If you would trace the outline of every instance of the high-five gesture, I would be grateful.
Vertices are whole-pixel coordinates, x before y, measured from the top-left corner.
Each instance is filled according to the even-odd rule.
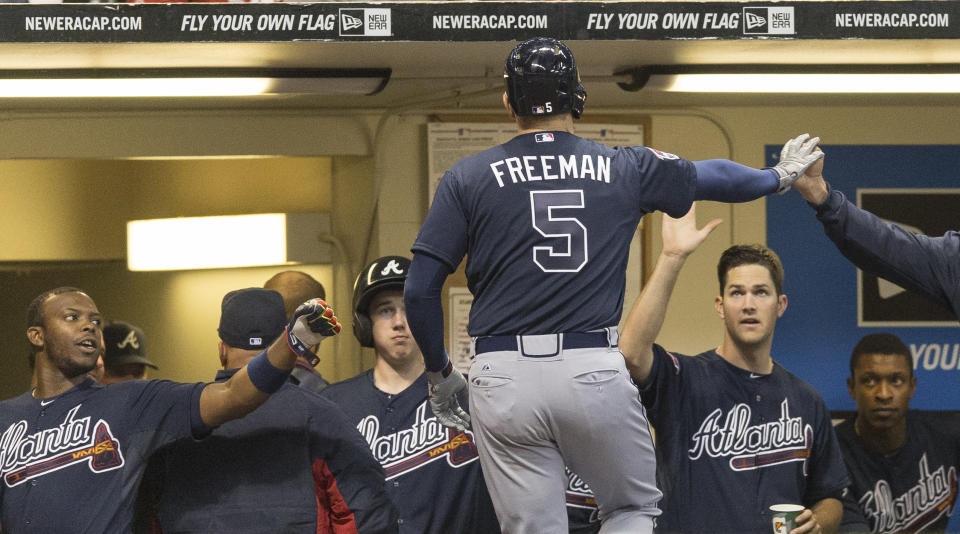
[[[823,157],[823,153],[815,149],[819,143],[819,137],[811,137],[807,134],[803,134],[786,142],[782,148],[779,162],[772,168],[778,173],[780,181],[779,186],[776,192],[781,194],[789,190],[793,183],[799,179],[810,166]]]
[[[722,219],[713,219],[700,229],[696,228],[696,208],[694,204],[689,211],[682,217],[675,219],[664,213],[663,217],[661,233],[663,241],[663,248],[661,254],[671,256],[678,256],[685,258],[697,248],[718,225],[722,223]]]
[[[662,225],[663,248],[657,262],[655,269],[629,314],[620,337],[620,348],[631,376],[635,381],[642,383],[648,378],[653,362],[653,352],[652,345],[660,331],[666,312],[666,307],[680,271],[686,259],[723,220],[714,219],[698,230],[696,226],[695,203],[684,216],[676,219],[664,214]]]

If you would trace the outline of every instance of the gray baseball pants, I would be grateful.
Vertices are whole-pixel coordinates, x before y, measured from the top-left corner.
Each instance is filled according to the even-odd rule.
[[[602,523],[601,534],[651,533],[662,493],[656,487],[654,449],[646,414],[616,344],[617,332],[613,327],[601,333],[597,344],[597,333],[583,333],[485,338],[476,339],[477,355],[470,369],[470,412],[484,474],[503,534],[560,534],[568,531],[565,503],[565,465],[582,478],[594,492]],[[580,347],[592,344],[605,346]]]

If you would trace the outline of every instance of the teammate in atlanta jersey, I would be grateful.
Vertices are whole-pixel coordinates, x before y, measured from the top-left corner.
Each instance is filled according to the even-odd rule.
[[[93,300],[80,288],[62,287],[42,293],[28,305],[26,337],[35,357],[36,388],[0,404],[0,522],[5,533],[31,532],[42,533],[65,532],[103,533],[129,531],[135,495],[149,455],[165,444],[180,438],[207,436],[213,428],[253,411],[285,383],[299,350],[341,330],[332,311],[321,300],[304,303],[277,342],[261,339],[263,351],[225,382],[186,384],[157,380],[133,380],[104,387],[86,374],[94,368],[102,346],[102,317]]]
[[[723,252],[717,267],[720,291],[713,304],[725,328],[721,345],[694,357],[671,354],[653,342],[661,326],[669,298],[684,261],[719,223],[716,219],[698,231],[693,210],[678,221],[664,215],[663,248],[654,271],[626,320],[620,345],[632,377],[642,386],[641,396],[657,434],[657,479],[664,494],[663,515],[658,524],[658,532],[731,534],[769,532],[772,524],[771,504],[801,504],[806,508],[797,519],[799,525],[792,534],[834,532],[842,517],[841,496],[848,480],[830,417],[822,398],[812,387],[774,362],[770,353],[776,321],[787,309],[787,297],[782,293],[783,269],[777,256],[766,247],[735,245]]]
[[[909,403],[916,389],[917,381],[913,373],[913,357],[905,344],[893,334],[879,333],[865,336],[856,345],[850,359],[851,376],[847,380],[848,390],[856,402],[857,413],[855,419],[842,422],[836,429],[845,461],[852,480],[844,510],[844,526],[851,522],[850,516],[862,515],[872,532],[945,532],[956,502],[960,461],[960,439],[956,428],[950,428],[945,417],[931,418],[909,411]]]

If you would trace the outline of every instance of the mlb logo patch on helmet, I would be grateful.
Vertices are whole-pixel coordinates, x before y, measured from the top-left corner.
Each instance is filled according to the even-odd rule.
[[[554,142],[555,138],[554,139],[554,134],[550,133],[536,133],[535,136],[535,141],[538,143]]]

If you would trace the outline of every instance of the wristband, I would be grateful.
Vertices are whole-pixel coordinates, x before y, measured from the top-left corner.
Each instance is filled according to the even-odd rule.
[[[290,370],[285,371],[277,368],[268,360],[266,349],[247,363],[247,373],[249,378],[255,387],[264,393],[271,394],[279,390],[286,381],[290,374]]]

